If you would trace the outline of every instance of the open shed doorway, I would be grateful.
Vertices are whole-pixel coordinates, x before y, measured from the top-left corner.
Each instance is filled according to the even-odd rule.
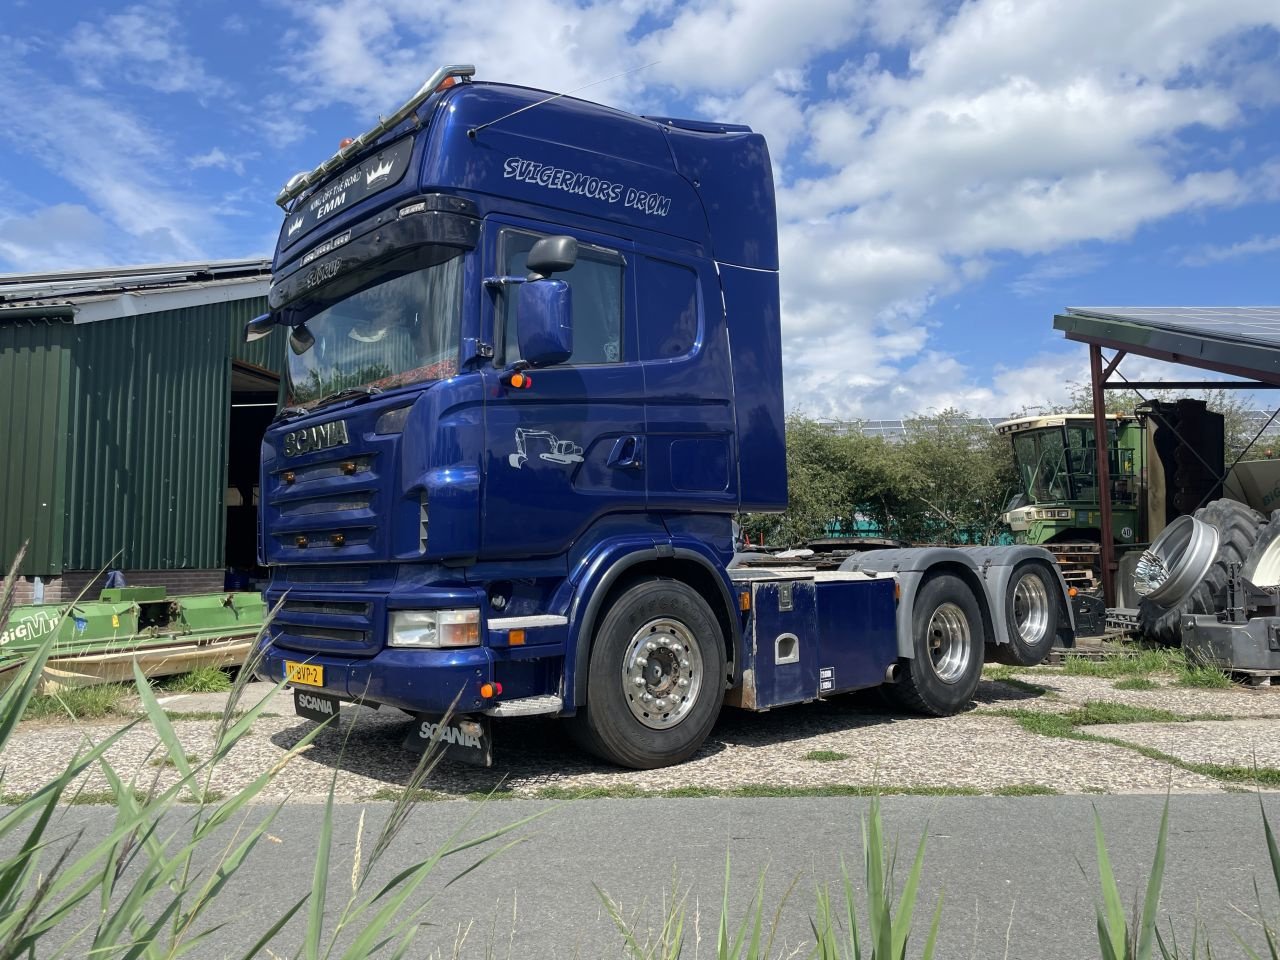
[[[227,445],[227,470],[225,500],[225,567],[227,571],[227,589],[257,590],[258,581],[265,578],[266,570],[258,564],[257,536],[260,448],[264,434],[276,414],[280,385],[280,376],[264,369],[237,361],[232,363],[230,412]]]

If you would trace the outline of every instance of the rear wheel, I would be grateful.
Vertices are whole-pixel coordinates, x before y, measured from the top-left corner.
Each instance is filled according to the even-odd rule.
[[[637,582],[615,599],[599,623],[591,653],[586,705],[573,720],[573,734],[586,749],[603,759],[627,767],[646,770],[682,762],[695,752],[713,728],[724,696],[725,648],[721,627],[706,600],[686,583],[658,578]]]
[[[924,582],[916,595],[912,617],[914,657],[900,662],[900,681],[887,687],[887,692],[902,706],[917,712],[938,716],[953,714],[971,701],[980,679],[986,636],[979,605],[968,585],[956,575],[941,574]]]
[[[1005,613],[1010,642],[993,648],[993,658],[1002,663],[1018,666],[1033,666],[1041,663],[1051,650],[1058,631],[1059,613],[1058,597],[1060,593],[1056,579],[1049,570],[1038,564],[1030,563],[1016,569],[1012,575],[1007,589]]]

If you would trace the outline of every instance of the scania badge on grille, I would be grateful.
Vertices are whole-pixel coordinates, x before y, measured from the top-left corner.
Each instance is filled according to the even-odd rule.
[[[283,451],[285,456],[294,456],[344,445],[349,442],[345,421],[338,420],[308,427],[286,434],[284,438]]]

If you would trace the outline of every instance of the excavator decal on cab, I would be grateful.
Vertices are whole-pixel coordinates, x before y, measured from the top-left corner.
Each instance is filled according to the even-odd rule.
[[[518,470],[530,458],[530,449],[537,450],[540,459],[559,464],[583,462],[582,448],[574,442],[559,439],[548,430],[517,428],[515,432],[515,442],[516,452],[509,455],[509,464]]]

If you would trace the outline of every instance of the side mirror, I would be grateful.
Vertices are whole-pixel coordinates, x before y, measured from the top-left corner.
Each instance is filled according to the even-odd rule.
[[[533,367],[549,366],[565,362],[572,355],[573,345],[571,289],[566,281],[544,280],[536,283],[524,283],[519,287],[516,322],[520,353],[523,360]]]
[[[268,313],[255,318],[245,324],[243,337],[246,344],[267,337],[277,324],[272,314]]]
[[[288,338],[290,347],[295,355],[301,356],[311,349],[316,341],[314,337],[304,324],[299,324],[291,330]]]
[[[561,235],[542,238],[536,242],[530,250],[526,262],[530,280],[538,280],[558,272],[568,271],[575,265],[579,246],[575,238]]]

